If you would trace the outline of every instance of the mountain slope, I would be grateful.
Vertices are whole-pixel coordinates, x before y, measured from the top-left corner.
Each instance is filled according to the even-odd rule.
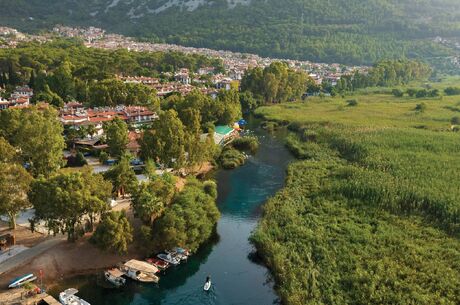
[[[17,27],[24,30],[34,30],[53,26],[57,23],[69,25],[93,25],[124,34],[186,45],[219,48],[258,53],[263,55],[348,63],[371,63],[381,58],[398,57],[429,57],[453,54],[453,50],[434,43],[432,39],[437,36],[450,37],[460,37],[460,1],[454,0],[242,0],[45,0],[0,0],[0,23]]]

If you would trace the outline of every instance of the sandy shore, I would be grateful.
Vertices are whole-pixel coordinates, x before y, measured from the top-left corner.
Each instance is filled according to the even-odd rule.
[[[43,270],[43,284],[48,287],[53,285],[64,278],[71,277],[75,275],[94,273],[118,264],[119,262],[133,258],[142,258],[141,253],[133,245],[129,250],[127,254],[121,255],[102,251],[89,242],[89,234],[74,243],[63,242],[35,258],[27,264],[13,271],[0,276],[0,289],[6,289],[8,283],[14,278],[29,273],[33,273],[38,275],[40,270]]]

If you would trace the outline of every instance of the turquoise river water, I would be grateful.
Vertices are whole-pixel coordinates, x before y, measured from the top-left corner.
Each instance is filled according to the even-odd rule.
[[[258,262],[253,253],[254,249],[248,239],[257,224],[263,203],[283,187],[287,165],[292,159],[281,140],[282,135],[269,135],[256,127],[255,134],[260,138],[260,148],[256,155],[249,158],[245,165],[237,169],[229,171],[218,171],[215,175],[219,188],[218,206],[222,215],[217,226],[217,237],[204,246],[185,263],[175,268],[171,268],[164,274],[160,274],[160,283],[156,285],[147,285],[128,281],[126,286],[119,290],[100,288],[96,283],[96,276],[82,276],[69,279],[59,285],[61,289],[72,287],[80,289],[78,295],[93,305],[155,305],[159,304],[168,305],[262,305],[277,304],[278,300],[267,268]],[[211,275],[213,286],[210,292],[203,292],[203,285],[207,275]]]

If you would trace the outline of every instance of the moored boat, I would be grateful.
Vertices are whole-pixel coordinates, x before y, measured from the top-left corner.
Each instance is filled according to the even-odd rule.
[[[158,258],[172,265],[179,265],[180,263],[180,259],[170,254],[166,254],[162,253],[157,255]]]
[[[104,272],[104,276],[106,280],[118,288],[119,287],[123,286],[126,282],[126,279],[123,278],[123,272],[121,272],[118,268],[114,268]]]
[[[161,270],[165,270],[169,267],[169,263],[165,261],[158,258],[150,258],[146,259],[147,262],[155,266]]]
[[[135,260],[131,260],[121,265],[120,270],[128,277],[134,280],[141,282],[150,283],[148,282],[158,283],[160,278],[155,275],[155,273],[159,272],[158,268],[146,262]]]
[[[27,283],[29,283],[37,279],[37,277],[33,274],[28,274],[17,278],[10,282],[8,288],[17,288]]]
[[[59,301],[64,305],[91,305],[91,304],[84,300],[76,296],[76,293],[78,293],[78,290],[74,288],[69,288],[59,294]]]
[[[176,247],[170,250],[166,250],[165,253],[170,254],[175,257],[179,258],[181,261],[186,260],[187,260],[190,254],[191,253],[187,250],[183,248],[179,247]]]

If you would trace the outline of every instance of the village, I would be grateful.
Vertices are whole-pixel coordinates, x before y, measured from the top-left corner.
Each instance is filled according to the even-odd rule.
[[[222,60],[225,71],[226,73],[214,75],[214,71],[207,69],[200,70],[197,76],[210,74],[213,75],[212,83],[221,86],[226,86],[228,82],[241,79],[247,69],[257,67],[268,67],[271,63],[282,61],[287,63],[291,68],[308,73],[313,78],[318,85],[325,81],[335,85],[341,76],[354,74],[355,72],[366,73],[370,67],[364,66],[349,66],[341,64],[313,63],[315,62],[286,59],[266,58],[252,54],[202,48],[187,47],[171,44],[140,42],[132,38],[116,34],[107,33],[102,29],[93,27],[85,28],[76,28],[64,26],[56,26],[50,33],[42,35],[32,35],[24,34],[14,29],[4,27],[0,27],[0,36],[4,41],[3,47],[15,47],[19,42],[32,41],[45,42],[51,40],[55,37],[76,38],[82,39],[87,47],[106,49],[112,50],[117,49],[126,49],[130,51],[157,52],[180,52],[186,54],[198,54]],[[176,83],[166,84],[157,90],[159,94],[163,94],[175,87],[181,91],[187,92],[188,86],[192,83],[200,83],[199,79],[191,79],[184,75],[175,75],[183,86],[180,86]]]

